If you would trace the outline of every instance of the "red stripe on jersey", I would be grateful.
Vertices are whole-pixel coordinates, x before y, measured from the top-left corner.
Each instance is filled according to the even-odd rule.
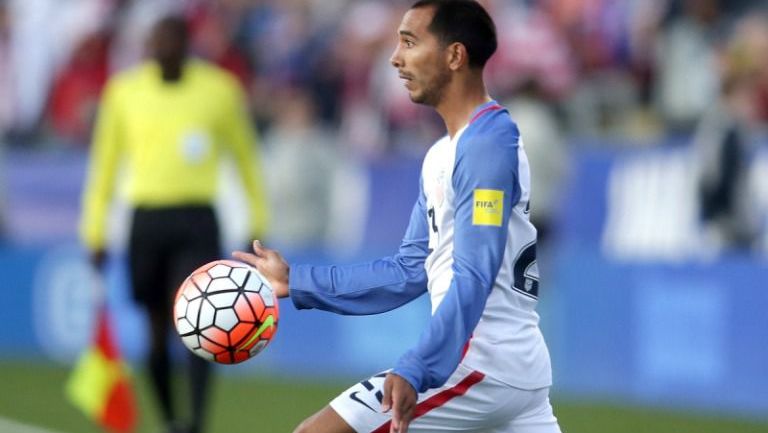
[[[469,123],[470,125],[474,122],[480,117],[487,112],[502,109],[503,107],[497,104],[493,104],[481,110],[473,116]]]
[[[440,392],[417,404],[413,416],[412,421],[434,409],[444,405],[454,398],[465,394],[469,388],[483,380],[485,375],[477,371],[473,371],[456,385]],[[391,426],[391,419],[373,431],[372,433],[389,433]]]

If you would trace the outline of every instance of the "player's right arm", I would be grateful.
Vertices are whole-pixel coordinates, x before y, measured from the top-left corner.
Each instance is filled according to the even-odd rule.
[[[114,80],[106,86],[101,102],[97,119],[94,130],[90,159],[82,202],[82,213],[80,223],[80,234],[83,244],[92,252],[103,252],[106,244],[106,220],[111,200],[122,147],[122,136],[119,109],[119,90]]]
[[[427,278],[424,262],[428,254],[428,233],[424,195],[420,191],[420,196],[413,208],[409,224],[397,254],[367,263],[344,266],[326,266],[296,265],[290,267],[290,279],[288,266],[276,252],[256,245],[253,254],[234,252],[235,257],[257,267],[273,285],[278,295],[289,295],[298,309],[314,308],[349,315],[361,315],[381,313],[394,309],[416,298],[426,291]]]

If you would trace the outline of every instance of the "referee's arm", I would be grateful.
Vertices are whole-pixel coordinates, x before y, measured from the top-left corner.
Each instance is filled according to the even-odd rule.
[[[233,80],[230,84],[225,103],[225,113],[223,113],[221,131],[224,143],[231,151],[236,165],[240,173],[243,183],[248,202],[250,215],[249,221],[250,235],[259,238],[267,232],[269,223],[268,203],[264,183],[264,176],[257,172],[257,167],[260,171],[262,167],[257,136],[249,118],[243,93],[240,89],[239,84]]]
[[[118,108],[118,93],[116,87],[113,83],[109,83],[105,89],[94,130],[90,158],[86,175],[86,181],[82,199],[82,211],[79,230],[82,242],[91,252],[104,251],[106,244],[106,220],[113,195],[114,185],[122,151],[120,116]]]

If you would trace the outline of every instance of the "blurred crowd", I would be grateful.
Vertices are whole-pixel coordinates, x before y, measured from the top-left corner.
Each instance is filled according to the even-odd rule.
[[[388,60],[396,42],[396,28],[409,0],[0,0],[0,130],[9,145],[24,146],[87,147],[100,92],[108,76],[135,63],[142,56],[146,32],[155,19],[172,9],[185,14],[192,26],[194,54],[219,64],[236,75],[248,93],[253,120],[276,160],[312,162],[305,165],[322,175],[341,157],[367,161],[405,154],[420,155],[444,130],[432,110],[412,104]],[[730,172],[749,151],[750,136],[762,133],[768,118],[768,1],[757,0],[483,0],[497,23],[500,46],[486,71],[491,95],[508,106],[521,127],[536,178],[539,215],[545,215],[551,205],[551,191],[566,163],[567,148],[585,138],[620,144],[657,143],[670,136],[703,137],[702,172],[717,171],[724,180],[701,184],[704,217],[717,218],[718,207],[738,176]],[[310,198],[319,194],[304,188]]]
[[[89,130],[101,88],[109,74],[128,67],[141,57],[147,28],[157,16],[173,10],[186,14],[194,30],[194,54],[218,63],[237,75],[250,94],[254,120],[266,131],[284,121],[283,117],[299,99],[310,110],[310,125],[338,130],[344,145],[356,153],[370,157],[422,147],[441,131],[429,111],[412,106],[387,61],[395,43],[395,28],[410,0],[184,0],[1,0],[0,9],[0,128],[14,138],[43,133],[56,137],[61,145],[87,145]],[[567,136],[615,135],[622,137],[642,137],[660,133],[692,131],[715,101],[721,98],[740,99],[735,110],[748,121],[763,125],[768,119],[768,20],[763,2],[740,0],[488,0],[484,2],[498,23],[500,47],[488,71],[488,81],[495,98],[511,103],[521,100],[544,103],[558,131]]]
[[[292,110],[306,110],[310,125],[338,130],[345,147],[366,157],[423,147],[442,129],[428,110],[412,106],[387,61],[394,47],[397,23],[411,0],[65,0],[0,0],[0,130],[19,140],[40,133],[54,137],[59,145],[86,145],[100,90],[109,74],[134,64],[142,55],[146,30],[154,19],[172,9],[186,14],[194,30],[194,54],[219,64],[237,75],[250,95],[254,120],[266,131],[283,123]],[[747,121],[759,125],[768,122],[768,20],[763,2],[739,0],[486,0],[499,29],[500,48],[487,72],[492,94],[498,99],[513,104],[518,100],[544,103],[556,127],[566,135],[613,135],[632,138],[670,132],[691,132],[717,99],[736,99],[734,110]]]

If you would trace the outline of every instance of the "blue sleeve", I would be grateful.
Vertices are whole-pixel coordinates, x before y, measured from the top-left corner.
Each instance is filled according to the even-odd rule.
[[[289,280],[291,300],[298,309],[315,308],[348,315],[363,315],[381,313],[394,309],[418,297],[426,291],[427,278],[424,263],[428,253],[428,231],[424,196],[422,191],[412,210],[409,224],[397,254],[393,256],[362,264],[343,266],[321,266],[299,265],[291,267]]]
[[[404,377],[419,393],[443,385],[461,361],[463,350],[481,316],[504,257],[510,213],[520,197],[520,189],[518,181],[517,136],[503,138],[494,135],[494,140],[474,140],[462,137],[457,147],[457,154],[453,177],[453,185],[455,193],[455,227],[452,271],[453,278],[448,291],[420,337],[417,346],[402,356],[394,369],[394,373]],[[474,214],[476,206],[481,206],[488,193],[483,191],[477,196],[477,190],[494,190],[493,195],[503,191],[503,196],[495,210],[503,212],[500,216],[485,220],[481,215]]]

